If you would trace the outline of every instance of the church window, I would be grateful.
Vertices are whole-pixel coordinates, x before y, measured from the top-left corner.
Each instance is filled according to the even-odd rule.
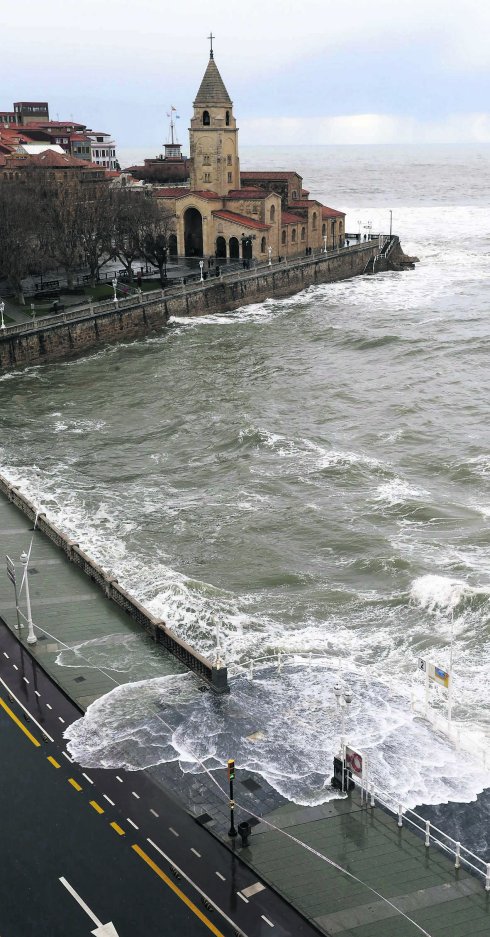
[[[294,190],[292,192],[292,199],[297,199],[297,192],[298,191]]]
[[[211,174],[209,173],[204,173],[204,182],[207,183],[211,182]]]
[[[227,155],[227,163],[228,165],[232,165],[232,157],[231,155]]]
[[[306,237],[306,228],[304,227],[302,227],[301,232],[301,240],[304,241]]]
[[[312,219],[312,229],[315,230],[317,229],[317,213],[315,212],[313,212]]]
[[[275,206],[273,205],[271,205],[270,210],[270,221],[272,224],[275,220]]]
[[[342,226],[342,221],[339,221],[339,233],[342,234],[343,224]]]
[[[229,126],[230,122],[230,113],[228,110],[226,111],[225,120],[226,126]]]
[[[296,229],[293,228],[291,233],[291,237],[292,243],[295,243],[296,241]]]
[[[231,183],[232,181],[232,173],[230,172],[229,171],[227,175],[228,183]]]
[[[210,159],[209,155],[204,155],[203,158],[203,165],[210,165]]]
[[[210,124],[210,118],[209,111],[205,110],[202,117],[202,122],[204,126],[209,126]]]
[[[323,224],[322,227],[322,236],[324,237],[326,234],[326,224]]]
[[[264,254],[266,250],[266,238],[264,237],[262,237],[261,242],[261,253],[263,253]]]
[[[281,241],[282,239],[282,244],[285,245],[286,243],[286,229],[283,229],[282,232],[282,236]]]

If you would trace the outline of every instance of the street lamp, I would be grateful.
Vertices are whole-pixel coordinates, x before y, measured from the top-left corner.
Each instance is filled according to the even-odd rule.
[[[24,551],[19,558],[24,568],[24,578],[26,594],[27,613],[28,623],[28,634],[26,639],[28,644],[34,644],[38,641],[34,632],[33,623],[32,619],[30,599],[28,579],[28,556]]]
[[[327,234],[323,235],[323,244],[324,244],[322,252],[325,253],[327,253]]]
[[[390,239],[392,236],[392,220],[393,212],[394,211],[390,210],[390,230],[389,228]]]
[[[114,297],[113,298],[115,303],[117,303],[117,288],[118,282],[116,277],[115,276],[112,280],[112,285],[114,293]]]
[[[361,237],[361,228],[362,220],[359,219],[357,223],[358,223],[358,234],[357,238],[360,243]]]
[[[202,260],[199,261],[200,273],[200,281],[203,282],[204,280],[203,273],[204,261]]]
[[[365,227],[368,231],[368,240],[369,240],[371,236],[372,222],[373,221],[368,221]]]
[[[1,321],[0,328],[3,329],[5,328],[4,317],[4,313],[5,305],[4,300],[0,301],[0,317]]]
[[[270,245],[268,248],[268,257],[269,257],[268,261],[268,265],[271,266],[272,262],[271,258],[272,256],[272,248]]]
[[[339,757],[343,760],[344,758],[345,740],[345,711],[348,705],[352,702],[353,697],[352,690],[344,684],[338,681],[334,686],[334,691],[338,707],[340,708],[341,722],[341,740],[340,753]]]

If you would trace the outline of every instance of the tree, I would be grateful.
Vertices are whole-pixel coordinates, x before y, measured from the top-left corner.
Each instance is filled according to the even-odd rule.
[[[145,260],[158,267],[160,278],[162,285],[166,282],[166,268],[169,244],[169,236],[175,229],[175,220],[173,214],[166,208],[160,208],[152,198],[149,202],[142,222],[140,236],[141,250]]]
[[[46,184],[43,190],[44,196],[44,209],[42,230],[40,235],[42,244],[47,254],[58,265],[63,267],[67,277],[68,289],[73,289],[75,272],[84,259],[81,241],[85,206],[84,184],[75,179],[61,182],[52,181]]]
[[[38,233],[39,211],[33,190],[27,182],[17,181],[5,181],[0,186],[0,275],[5,277],[18,302],[25,305],[22,280],[33,272],[38,272],[42,265],[42,260]]]
[[[107,184],[100,184],[90,185],[86,183],[81,187],[82,210],[80,220],[80,245],[84,259],[90,271],[91,285],[95,286],[98,279],[100,269],[107,261],[111,253],[112,217],[112,204],[111,194]]]
[[[129,282],[133,279],[132,263],[142,255],[141,242],[141,231],[148,205],[145,195],[141,192],[134,193],[126,189],[112,190],[112,254],[117,257],[126,270]]]

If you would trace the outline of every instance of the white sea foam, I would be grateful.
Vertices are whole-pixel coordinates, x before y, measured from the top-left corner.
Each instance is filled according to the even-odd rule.
[[[385,502],[391,506],[399,505],[412,500],[417,500],[428,496],[425,490],[411,485],[405,480],[396,477],[378,486],[376,496],[374,500]]]
[[[433,574],[428,574],[417,579],[412,583],[411,592],[411,599],[418,603],[420,607],[430,612],[440,611],[452,613],[466,600],[474,598],[482,594],[490,595],[490,589],[477,589],[460,580]]]

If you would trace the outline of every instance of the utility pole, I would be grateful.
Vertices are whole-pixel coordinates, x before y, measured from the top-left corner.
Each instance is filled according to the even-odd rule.
[[[233,783],[235,779],[235,761],[229,758],[227,767],[228,769],[229,791],[230,821],[230,827],[228,835],[233,838],[237,836],[237,831],[234,824],[234,810],[235,806],[234,799]]]

